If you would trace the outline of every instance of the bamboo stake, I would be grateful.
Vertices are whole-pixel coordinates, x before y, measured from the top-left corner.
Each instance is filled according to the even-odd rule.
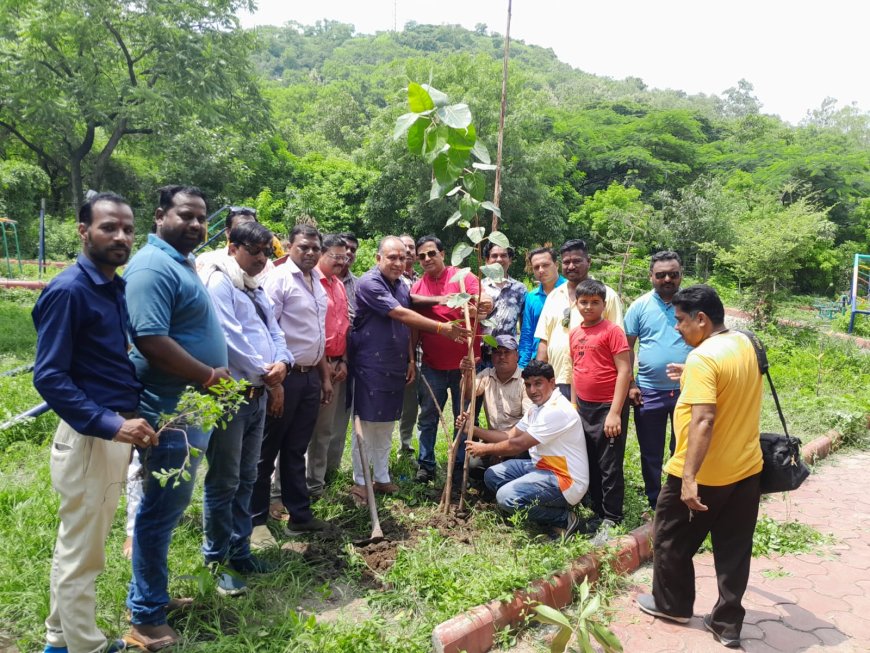
[[[496,170],[495,177],[493,202],[497,208],[500,206],[502,164],[503,156],[503,144],[507,97],[508,64],[509,60],[510,42],[510,31],[512,0],[508,0],[507,18],[507,22],[504,45],[503,66],[503,72],[499,126],[497,144]],[[496,231],[498,228],[498,217],[494,212],[492,216],[491,231]]]

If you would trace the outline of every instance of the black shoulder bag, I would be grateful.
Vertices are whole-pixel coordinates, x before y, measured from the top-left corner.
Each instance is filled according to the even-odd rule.
[[[784,430],[784,434],[761,433],[760,440],[763,462],[760,485],[762,494],[796,490],[809,475],[810,471],[800,455],[801,440],[788,434],[786,423],[772,379],[769,372],[769,365],[764,345],[755,333],[747,330],[737,330],[749,338],[755,351],[761,373],[767,377],[773,398]]]

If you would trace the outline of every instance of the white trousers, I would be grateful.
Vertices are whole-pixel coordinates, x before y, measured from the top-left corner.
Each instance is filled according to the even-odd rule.
[[[389,466],[389,457],[391,449],[392,434],[395,426],[395,422],[377,422],[361,421],[362,432],[366,445],[366,452],[369,464],[373,469],[373,482],[390,483]],[[354,483],[361,486],[365,483],[359,451],[358,437],[354,436],[352,443],[352,459]]]
[[[50,612],[46,622],[48,644],[58,647],[66,646],[70,653],[94,653],[104,650],[107,640],[96,625],[95,580],[105,565],[105,545],[124,485],[131,445],[79,434],[62,420],[56,432],[51,450],[50,468],[52,485],[60,496],[59,516],[60,522],[50,573]]]

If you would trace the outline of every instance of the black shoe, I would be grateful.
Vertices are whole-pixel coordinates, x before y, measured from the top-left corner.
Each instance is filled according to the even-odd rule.
[[[654,597],[650,594],[638,594],[636,598],[636,602],[641,611],[652,616],[672,621],[677,623],[684,624],[689,622],[690,618],[672,615],[666,613],[657,608]]]
[[[292,537],[297,536],[321,532],[328,527],[328,523],[325,521],[315,517],[306,522],[297,523],[292,521],[288,522],[285,530],[285,534]]]
[[[727,648],[738,648],[741,646],[739,638],[728,638],[721,635],[715,631],[712,625],[712,614],[708,614],[703,617],[704,627],[713,634],[714,639]]]
[[[562,539],[566,540],[576,534],[580,529],[584,522],[572,511],[569,511],[568,514],[566,527],[562,535]]]
[[[244,558],[232,559],[228,561],[228,566],[235,571],[241,574],[265,574],[273,572],[275,568],[273,564],[252,554]]]
[[[418,469],[414,478],[414,481],[418,483],[427,483],[431,482],[435,480],[435,470],[430,470],[422,467]]]

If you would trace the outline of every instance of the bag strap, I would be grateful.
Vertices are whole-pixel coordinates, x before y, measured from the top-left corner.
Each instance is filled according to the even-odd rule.
[[[754,332],[747,330],[741,330],[735,329],[735,331],[748,337],[752,345],[756,355],[760,372],[767,377],[770,388],[785,435],[790,438],[786,423],[782,409],[769,370],[769,364],[764,345]]]

